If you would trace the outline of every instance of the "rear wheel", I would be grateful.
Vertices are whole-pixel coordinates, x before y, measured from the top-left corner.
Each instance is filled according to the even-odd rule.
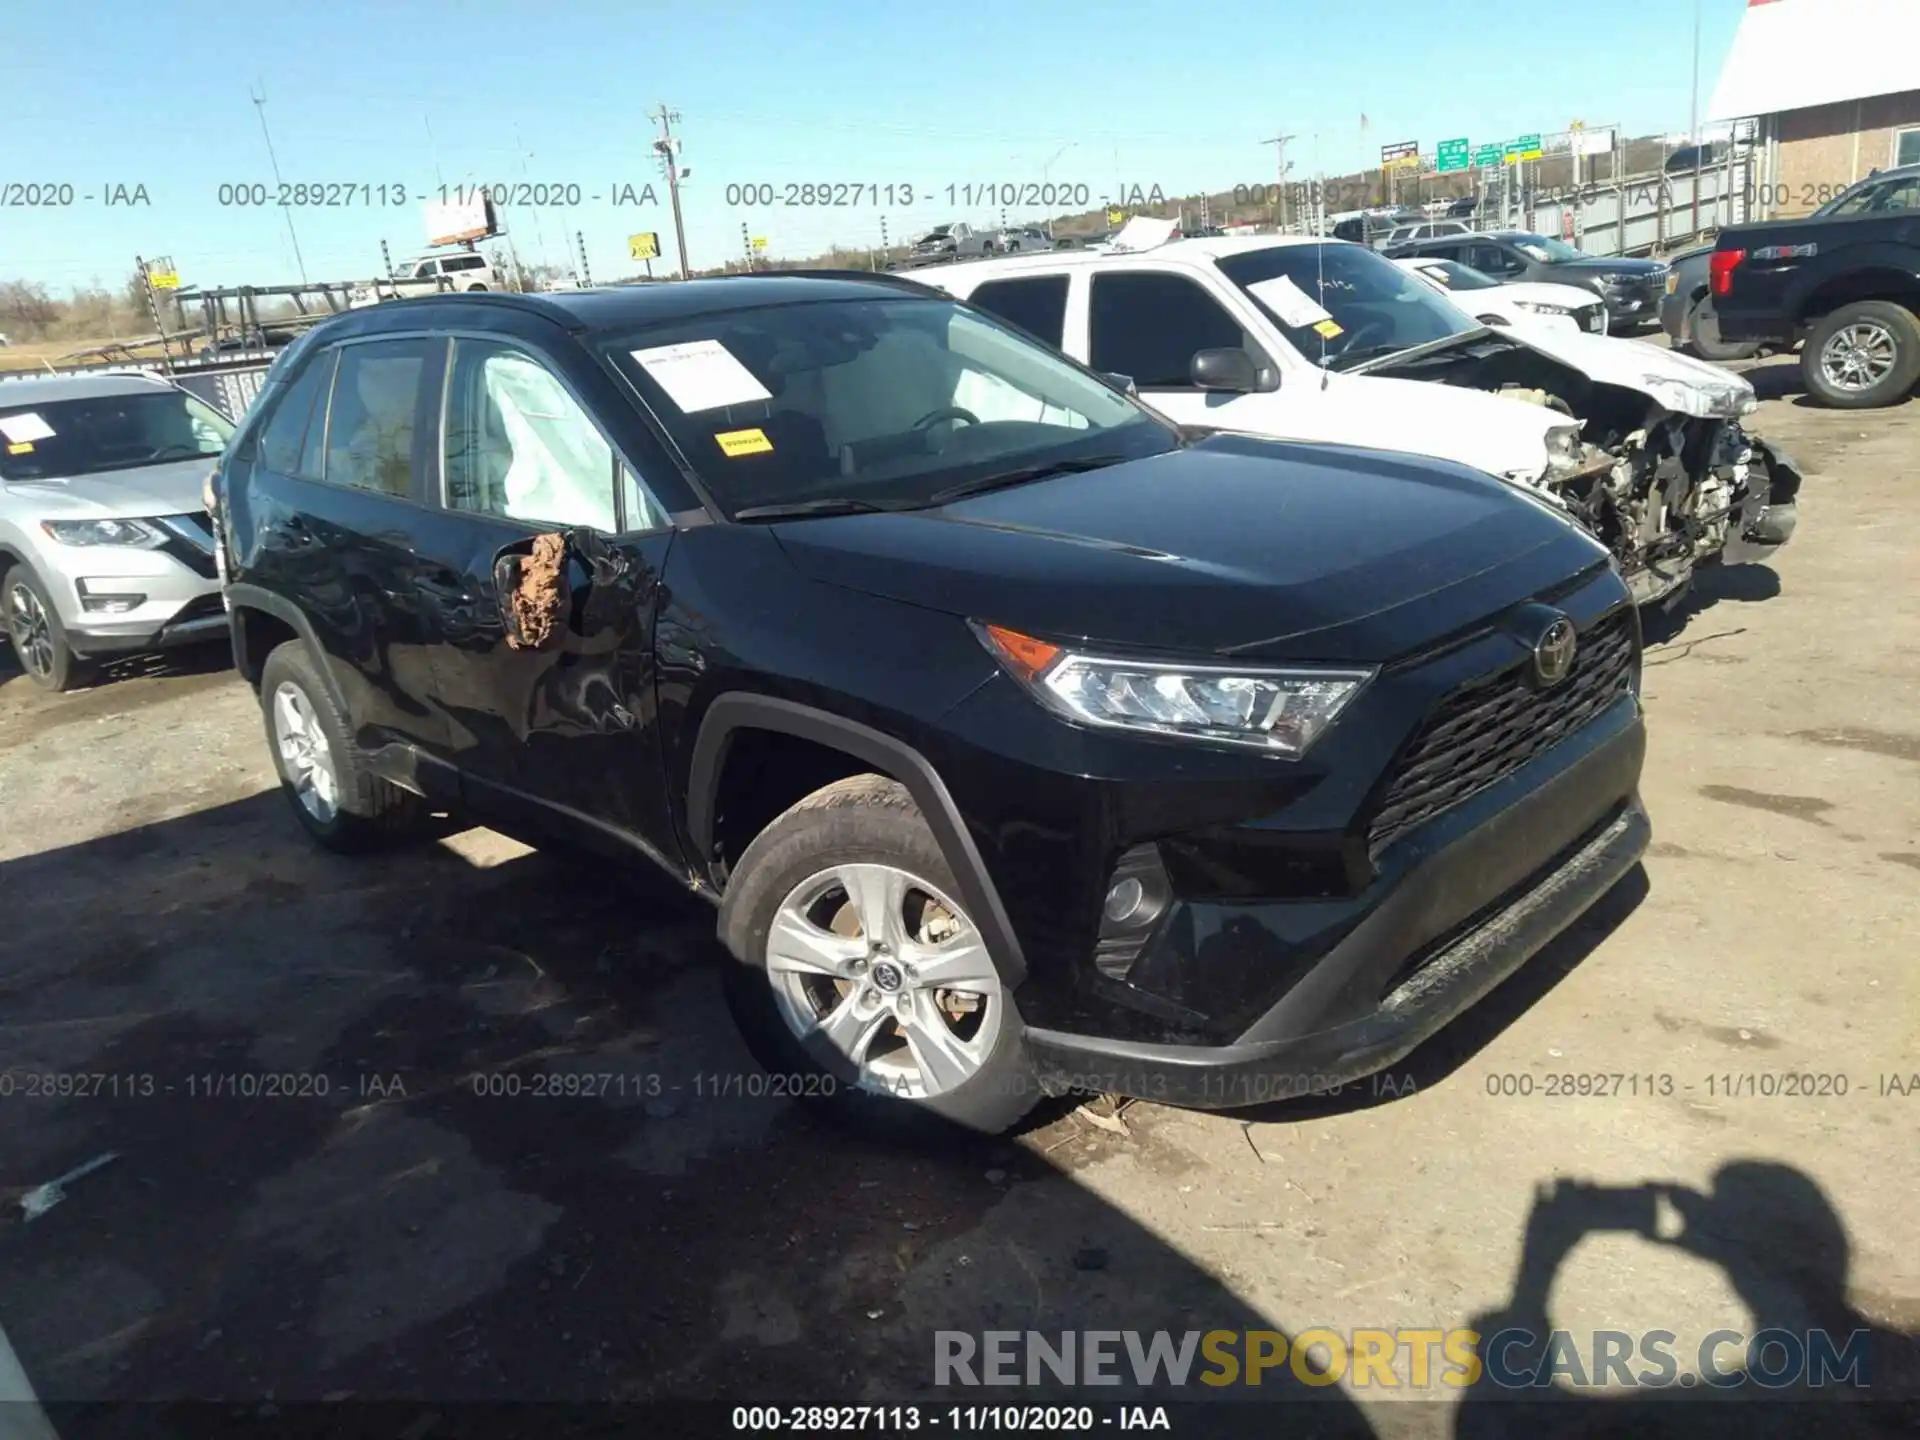
[[[1826,405],[1836,408],[1878,408],[1898,402],[1920,379],[1920,322],[1911,311],[1893,301],[1867,300],[1843,306],[1818,321],[1809,331],[1802,350],[1802,374],[1808,391]]]
[[[956,898],[956,885],[939,845],[903,786],[870,774],[829,785],[790,808],[755,839],[732,872],[720,918],[720,935],[734,958],[726,979],[730,1006],[756,1058],[777,1076],[790,1077],[789,1093],[832,1097],[841,1108],[884,1123],[930,1117],[996,1134],[1014,1125],[1039,1099],[1037,1080],[1025,1053],[1021,1017],[980,932]]]
[[[1694,303],[1687,316],[1685,351],[1703,360],[1723,362],[1749,359],[1758,352],[1760,345],[1757,341],[1728,342],[1721,340],[1717,319],[1705,298]]]
[[[353,744],[347,719],[332,698],[305,643],[296,640],[283,643],[269,655],[261,671],[260,696],[270,749],[290,806],[308,834],[323,847],[341,853],[358,853],[390,845],[421,831],[429,815],[420,797],[370,773],[358,748]]]
[[[25,565],[17,565],[7,572],[0,587],[4,592],[8,634],[16,656],[26,676],[39,687],[50,692],[63,692],[84,681],[89,667],[73,650],[56,609],[39,577]]]

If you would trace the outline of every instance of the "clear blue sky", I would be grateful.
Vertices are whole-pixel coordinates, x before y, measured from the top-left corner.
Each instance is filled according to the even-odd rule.
[[[665,99],[683,114],[687,240],[696,266],[739,254],[743,221],[785,255],[879,241],[880,208],[744,210],[725,202],[729,182],[906,184],[934,194],[886,211],[892,238],[956,217],[997,222],[999,207],[947,202],[946,185],[1040,182],[1086,183],[1095,202],[1121,184],[1181,193],[1265,181],[1275,173],[1270,135],[1292,132],[1296,176],[1356,170],[1386,142],[1467,135],[1476,144],[1584,120],[1646,133],[1687,129],[1692,59],[1691,7],[1682,0],[1617,0],[1578,7],[1505,0],[1446,6],[1409,0],[1213,0],[1191,5],[1119,0],[845,0],[666,5],[595,0],[334,0],[9,4],[0,20],[0,182],[65,182],[97,198],[112,184],[145,185],[150,206],[0,209],[0,277],[41,280],[54,290],[125,279],[136,253],[172,255],[188,284],[284,283],[297,278],[283,212],[220,206],[218,186],[274,178],[250,89],[262,87],[282,179],[405,186],[405,206],[296,210],[292,218],[310,278],[363,278],[377,272],[383,236],[399,257],[424,243],[419,201],[434,186],[478,182],[579,184],[583,197],[653,183],[663,203],[638,210],[586,198],[580,208],[508,211],[522,260],[559,262],[580,231],[596,278],[628,272],[625,236],[657,229],[671,256],[671,220],[652,155],[650,111]],[[1703,0],[1702,109],[1744,8],[1744,0]]]

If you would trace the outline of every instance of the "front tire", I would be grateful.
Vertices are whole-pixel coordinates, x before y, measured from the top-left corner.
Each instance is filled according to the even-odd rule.
[[[1920,321],[1905,307],[1892,301],[1866,300],[1843,306],[1818,321],[1807,334],[1801,357],[1802,374],[1808,392],[1830,408],[1853,409],[1879,408],[1896,403],[1920,380]]]
[[[305,831],[323,848],[339,853],[363,853],[398,843],[423,829],[429,813],[420,797],[370,773],[351,735],[348,721],[334,701],[306,644],[296,640],[283,643],[270,654],[262,668],[259,691],[269,747],[285,795]]]
[[[779,816],[753,841],[731,873],[719,919],[720,937],[733,958],[725,973],[729,1005],[756,1060],[802,1095],[830,1096],[841,1109],[884,1124],[933,1118],[982,1133],[999,1134],[1016,1124],[1040,1098],[1037,1076],[1025,1052],[1023,1026],[1012,993],[1001,981],[983,937],[955,898],[958,888],[937,841],[904,787],[884,777],[864,774],[823,787]]]
[[[4,592],[8,637],[24,673],[38,688],[53,693],[65,692],[83,681],[89,672],[85,661],[75,653],[53,601],[38,576],[27,565],[16,565],[6,572],[0,587]]]

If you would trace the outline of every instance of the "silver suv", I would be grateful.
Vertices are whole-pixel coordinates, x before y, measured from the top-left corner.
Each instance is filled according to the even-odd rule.
[[[137,372],[0,381],[0,587],[11,644],[26,675],[46,690],[63,691],[78,682],[93,659],[225,636],[226,622],[202,489],[233,428],[218,412],[169,382]]]

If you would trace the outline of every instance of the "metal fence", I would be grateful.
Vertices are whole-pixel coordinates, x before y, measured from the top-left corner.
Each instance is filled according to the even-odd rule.
[[[1742,153],[1710,170],[1623,178],[1620,183],[1582,187],[1561,197],[1537,197],[1529,207],[1513,206],[1503,223],[1516,223],[1536,233],[1556,235],[1586,252],[1601,256],[1645,254],[1706,239],[1723,227],[1744,222],[1748,218],[1751,161]],[[1494,222],[1483,213],[1480,223],[1491,226]]]

